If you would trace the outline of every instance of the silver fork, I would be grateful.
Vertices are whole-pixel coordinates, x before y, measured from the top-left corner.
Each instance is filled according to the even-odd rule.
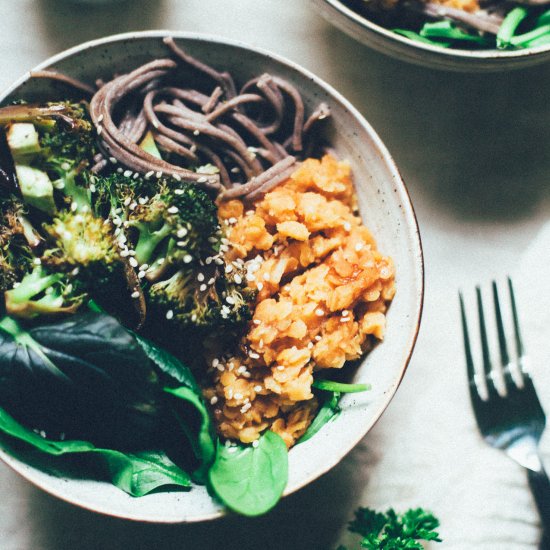
[[[545,426],[545,415],[537,395],[527,367],[526,355],[521,335],[512,281],[508,277],[508,286],[514,331],[515,353],[512,357],[508,349],[497,285],[493,280],[492,287],[500,360],[500,364],[492,362],[488,338],[480,286],[476,287],[477,302],[482,356],[482,372],[476,370],[471,347],[463,296],[459,293],[461,316],[470,396],[474,412],[481,435],[488,444],[503,451],[527,470],[529,483],[537,505],[545,533],[540,548],[550,548],[550,482],[543,466],[538,449],[538,445]]]

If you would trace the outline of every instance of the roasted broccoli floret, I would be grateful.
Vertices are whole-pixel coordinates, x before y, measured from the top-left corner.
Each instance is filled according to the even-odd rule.
[[[16,283],[14,288],[5,292],[5,302],[6,312],[10,315],[23,318],[31,318],[42,315],[65,313],[74,313],[82,303],[83,295],[78,293],[74,286],[63,273],[53,273],[39,264],[33,271],[24,276],[20,282]]]
[[[37,246],[40,242],[40,238],[25,216],[22,204],[15,197],[9,196],[0,198],[0,211],[1,215],[0,230],[0,293],[8,290],[32,267],[33,255],[31,247]]]
[[[209,268],[205,265],[203,268],[193,269],[183,268],[179,270],[168,279],[154,284],[150,288],[148,292],[150,311],[153,320],[162,319],[178,330],[197,328],[208,331],[225,326],[237,325],[248,321],[251,317],[249,304],[253,297],[253,292],[242,283],[242,277],[238,275],[229,276],[224,273],[223,267],[216,266]],[[235,279],[239,281],[238,285]]]
[[[219,251],[221,235],[216,206],[203,190],[192,184],[184,184],[174,189],[164,188],[143,205],[138,205],[129,218],[129,226],[137,231],[135,250],[135,257],[140,264],[148,264],[153,270],[167,264],[190,264],[216,255]]]

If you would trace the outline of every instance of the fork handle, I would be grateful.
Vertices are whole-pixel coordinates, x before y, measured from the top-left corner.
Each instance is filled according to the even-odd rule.
[[[541,550],[550,550],[550,481],[545,470],[535,471],[528,469],[528,479],[531,491],[534,497],[541,521],[543,530],[542,538],[539,548]]]

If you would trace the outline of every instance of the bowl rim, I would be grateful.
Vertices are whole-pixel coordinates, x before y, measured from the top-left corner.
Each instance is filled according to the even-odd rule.
[[[516,50],[499,50],[495,49],[477,50],[463,50],[456,48],[446,48],[411,40],[371,21],[350,8],[340,0],[316,0],[328,5],[348,18],[348,19],[357,24],[364,30],[371,31],[387,40],[392,40],[397,42],[406,47],[410,47],[415,48],[450,59],[473,60],[487,60],[492,61],[497,60],[502,61],[527,57],[532,58],[550,52],[550,44]]]
[[[54,67],[57,62],[79,54],[90,49],[117,42],[170,36],[175,39],[194,40],[225,45],[247,50],[272,59],[288,68],[301,74],[325,91],[344,106],[369,135],[393,178],[393,184],[401,191],[400,196],[406,221],[411,230],[412,244],[411,251],[414,257],[414,278],[418,286],[412,323],[414,327],[408,340],[408,345],[403,363],[396,378],[383,401],[348,444],[332,456],[325,464],[323,468],[316,471],[291,487],[287,486],[282,496],[285,497],[304,487],[333,468],[359,443],[378,421],[390,403],[401,383],[411,359],[419,333],[424,303],[425,286],[424,256],[417,218],[410,198],[410,194],[396,164],[388,150],[374,129],[356,107],[331,85],[301,65],[269,50],[240,41],[213,34],[184,31],[158,30],[149,30],[115,34],[84,42],[51,56],[26,72],[11,85],[0,92],[0,103],[31,78],[31,72]],[[230,513],[225,508],[213,513],[204,513],[200,516],[178,520],[170,519],[164,521],[156,518],[132,516],[122,513],[110,511],[84,503],[34,478],[27,470],[23,462],[0,448],[0,459],[12,469],[28,481],[45,492],[63,501],[89,511],[116,518],[155,524],[172,524],[195,523],[217,519]]]

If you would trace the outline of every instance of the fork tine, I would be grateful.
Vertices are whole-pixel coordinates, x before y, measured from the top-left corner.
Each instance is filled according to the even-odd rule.
[[[476,286],[476,291],[478,311],[482,353],[483,361],[483,365],[487,387],[487,390],[490,397],[493,394],[498,393],[495,386],[492,374],[492,368],[488,341],[482,299],[481,290],[479,286]]]
[[[506,342],[506,338],[502,316],[499,298],[497,284],[493,280],[492,285],[493,297],[495,312],[497,330],[500,354],[501,362],[503,369],[503,375],[507,387],[507,391],[510,391],[511,385],[515,383],[510,368],[510,359]]]
[[[508,277],[508,285],[509,291],[512,310],[513,321],[514,329],[514,333],[518,358],[522,358],[524,355],[524,348],[519,326],[518,314],[517,311],[512,281],[510,277]]]
[[[466,316],[463,296],[462,292],[459,292],[459,296],[461,315],[463,336],[468,380],[471,397],[474,398],[480,399],[481,397],[478,386],[477,386],[475,369],[470,342],[469,334]]]

